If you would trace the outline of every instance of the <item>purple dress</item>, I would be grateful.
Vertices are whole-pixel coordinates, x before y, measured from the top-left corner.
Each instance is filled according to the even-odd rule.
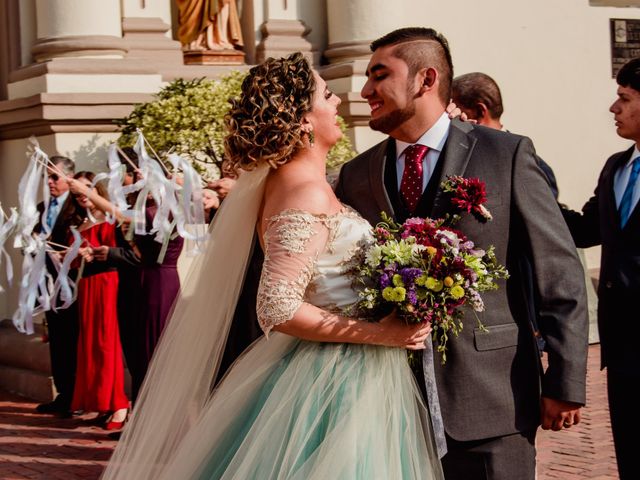
[[[183,247],[183,238],[178,236],[170,240],[162,264],[157,262],[162,246],[163,245],[154,240],[154,235],[136,235],[135,242],[141,254],[141,265],[142,303],[140,341],[140,365],[145,373],[148,366],[172,308],[175,299],[180,289],[180,283],[177,268],[177,262]],[[151,225],[157,209],[156,205],[152,204],[146,207],[146,218],[147,226]]]

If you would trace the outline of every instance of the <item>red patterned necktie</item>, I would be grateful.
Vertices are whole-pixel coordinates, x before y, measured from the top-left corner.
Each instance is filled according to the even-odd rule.
[[[400,187],[400,194],[409,212],[413,214],[419,202],[422,195],[423,175],[423,168],[422,161],[428,150],[424,145],[415,144],[409,146],[404,150],[405,160],[404,170]]]

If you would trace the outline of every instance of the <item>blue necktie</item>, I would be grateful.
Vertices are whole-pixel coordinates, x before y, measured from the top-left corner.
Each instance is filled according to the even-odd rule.
[[[632,201],[634,188],[640,171],[640,157],[637,157],[633,162],[632,171],[631,173],[619,207],[621,226],[623,228],[627,222],[631,212]]]
[[[56,210],[56,208],[58,204],[57,198],[54,197],[51,201],[48,208],[47,213],[46,221],[49,228],[50,229],[52,228],[55,220],[56,214],[55,216]]]

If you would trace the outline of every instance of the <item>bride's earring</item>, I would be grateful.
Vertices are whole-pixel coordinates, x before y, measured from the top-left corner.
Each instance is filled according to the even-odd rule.
[[[311,147],[314,147],[315,140],[315,136],[313,131],[311,131],[308,133],[309,139],[309,143]]]

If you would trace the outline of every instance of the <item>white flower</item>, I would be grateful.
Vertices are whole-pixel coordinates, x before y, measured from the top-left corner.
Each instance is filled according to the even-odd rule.
[[[366,265],[372,268],[377,268],[382,260],[382,247],[379,245],[372,245],[367,252],[365,258]]]

